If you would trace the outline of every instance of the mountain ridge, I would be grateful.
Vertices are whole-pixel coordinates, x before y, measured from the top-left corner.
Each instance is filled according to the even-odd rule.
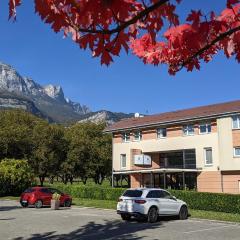
[[[85,121],[100,122],[105,121],[108,125],[124,118],[132,117],[134,114],[116,113],[106,110],[101,110],[94,112],[86,105],[75,102],[65,97],[62,87],[50,84],[43,86],[36,82],[30,77],[21,76],[17,71],[17,70],[10,65],[0,62],[0,109],[11,108],[21,108],[43,118],[44,118],[51,122],[61,123],[72,122],[78,122],[76,121],[85,122]]]

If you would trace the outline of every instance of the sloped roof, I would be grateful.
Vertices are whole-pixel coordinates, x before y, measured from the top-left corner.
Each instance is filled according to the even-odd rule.
[[[147,126],[151,126],[165,124],[170,124],[175,122],[191,120],[192,119],[201,119],[214,117],[228,114],[232,114],[240,111],[240,100],[236,100],[238,101],[234,101],[223,103],[210,105],[197,107],[188,109],[169,112],[153,115],[143,117],[133,118],[124,119],[112,125],[108,126],[105,130],[105,132],[113,132],[126,129],[146,127]]]

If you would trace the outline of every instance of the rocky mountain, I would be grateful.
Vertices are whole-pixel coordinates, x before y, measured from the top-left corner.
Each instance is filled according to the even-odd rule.
[[[15,94],[13,94],[9,92],[1,92],[0,90],[0,108],[3,109],[7,109],[16,108],[25,110],[32,113],[37,116],[48,120],[48,121],[52,122],[52,118],[51,120],[47,115],[46,117],[35,105],[32,101],[25,97]]]
[[[108,126],[120,120],[125,118],[134,117],[134,114],[127,114],[119,112],[112,112],[104,110],[101,110],[96,112],[91,112],[84,115],[83,117],[84,118],[78,121],[81,122],[85,122],[90,121],[95,123],[106,122]]]
[[[64,123],[68,122],[85,121],[99,122],[106,121],[109,125],[123,118],[129,117],[133,114],[113,113],[109,111],[103,110],[95,112],[92,112],[88,106],[71,101],[69,98],[65,98],[63,90],[60,86],[55,86],[51,84],[46,86],[42,86],[34,81],[32,78],[22,76],[11,66],[0,62],[0,108],[20,108],[30,112],[38,116],[46,119],[52,122]]]

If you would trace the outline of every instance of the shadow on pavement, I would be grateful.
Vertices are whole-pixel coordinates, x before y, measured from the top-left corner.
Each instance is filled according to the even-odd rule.
[[[11,220],[15,220],[17,218],[0,218],[0,221],[6,221]]]
[[[0,206],[0,211],[8,211],[23,208],[20,206]]]
[[[22,237],[18,237],[14,240],[38,240],[42,239],[49,240],[58,240],[62,239],[67,240],[83,239],[90,240],[108,240],[106,239],[137,240],[145,237],[138,237],[136,233],[140,231],[164,227],[161,222],[156,222],[158,223],[151,224],[144,222],[139,223],[135,221],[123,222],[118,220],[110,221],[105,219],[105,222],[100,224],[101,223],[96,223],[92,221],[88,223],[84,226],[76,230],[66,234],[57,234],[53,231],[39,234],[34,234],[30,237],[26,238]]]

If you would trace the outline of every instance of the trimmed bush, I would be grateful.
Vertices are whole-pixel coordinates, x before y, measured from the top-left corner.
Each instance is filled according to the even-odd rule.
[[[235,213],[240,213],[240,195],[214,193],[212,193],[189,191],[171,190],[171,194],[184,201],[188,204],[189,208],[199,210],[214,211],[218,212]],[[104,200],[117,200],[126,189],[118,188],[106,188],[95,186],[70,185],[59,184],[54,184],[55,187],[64,192],[68,193],[74,197],[80,198],[84,198]]]
[[[18,196],[27,188],[33,184],[34,184],[32,171],[28,164],[26,160],[5,159],[1,161],[0,162],[0,196],[8,196],[6,195]]]
[[[217,193],[211,193],[201,192],[189,191],[171,190],[170,192],[179,199],[180,199],[186,202],[190,208],[198,210],[214,211],[221,212],[232,213],[236,213],[240,214],[240,195]]]
[[[64,192],[69,194],[74,197],[81,198],[97,199],[102,200],[115,200],[117,201],[118,199],[126,189],[116,188],[105,188],[96,186],[90,186],[74,185],[54,184],[54,187]]]

